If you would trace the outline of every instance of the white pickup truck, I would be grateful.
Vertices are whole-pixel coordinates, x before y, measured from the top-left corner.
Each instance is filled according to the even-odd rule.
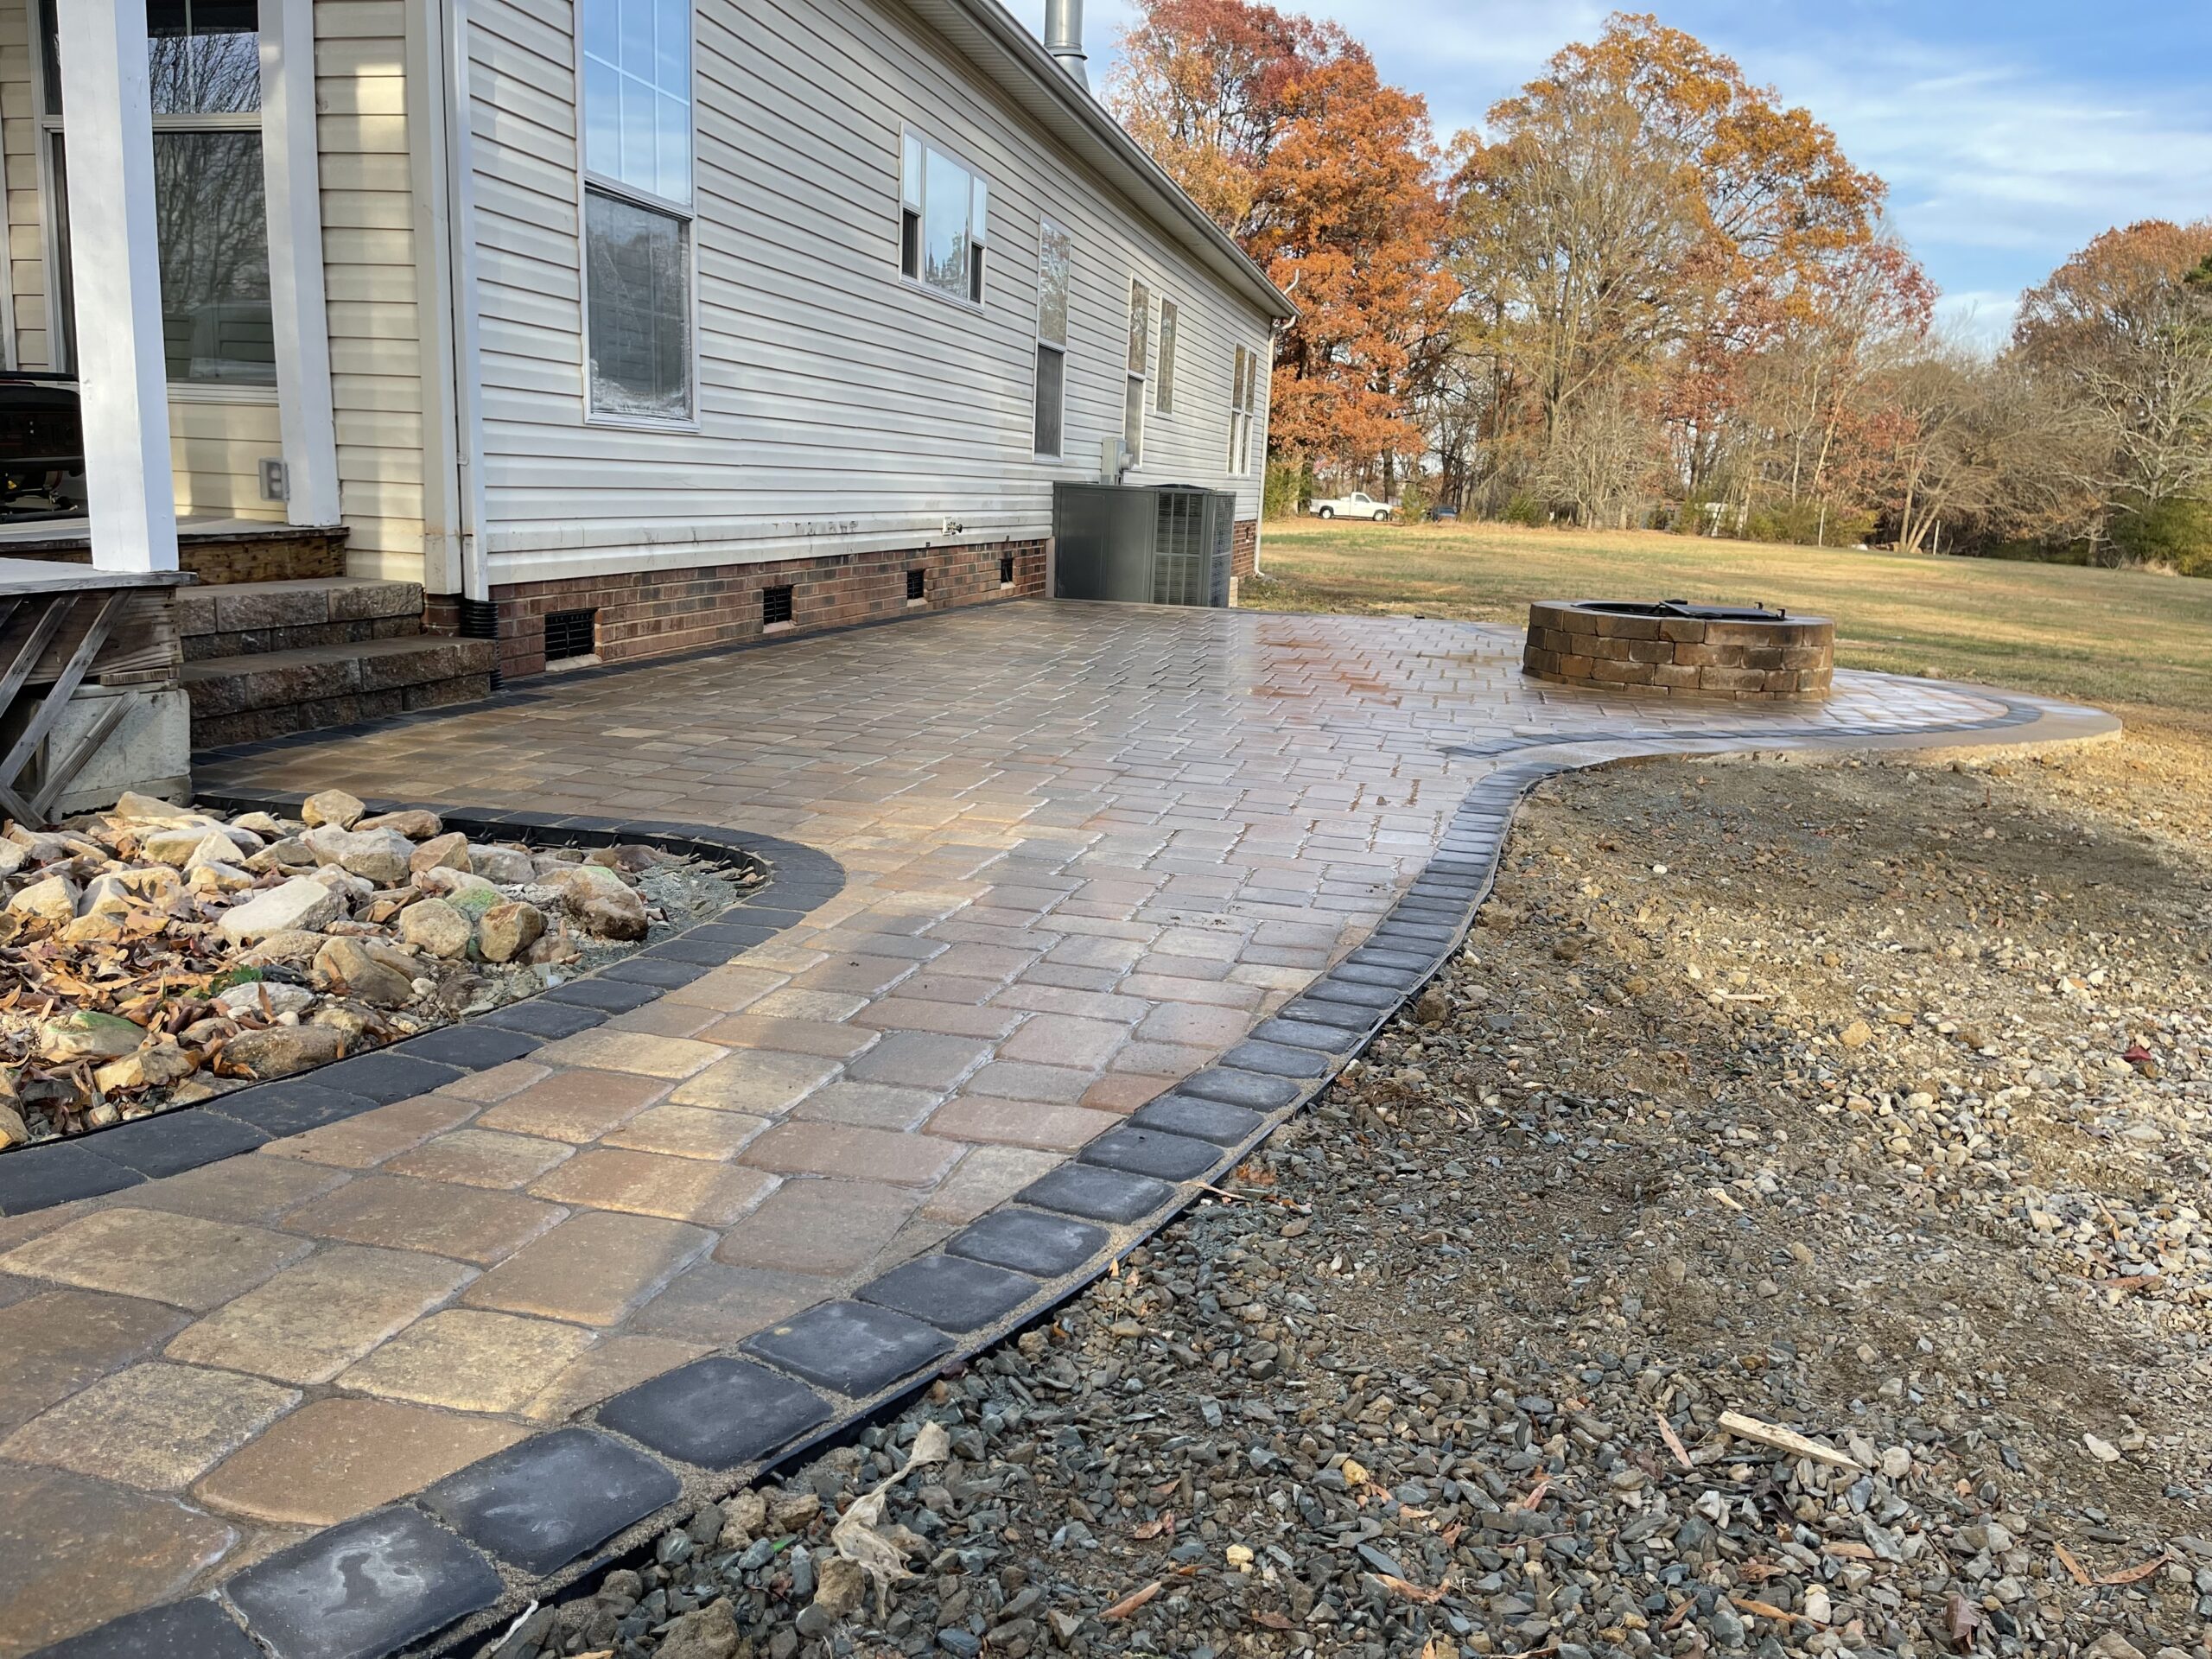
[[[1355,492],[1346,496],[1315,501],[1311,510],[1314,515],[1324,519],[1339,517],[1370,518],[1378,522],[1387,520],[1393,510],[1389,504],[1375,500],[1363,492]]]

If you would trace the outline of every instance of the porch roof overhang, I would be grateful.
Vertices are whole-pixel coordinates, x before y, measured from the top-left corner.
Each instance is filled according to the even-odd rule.
[[[909,9],[982,71],[1022,109],[1110,181],[1120,186],[1150,219],[1214,273],[1276,321],[1289,321],[1298,315],[1296,305],[1236,244],[1120,125],[1101,103],[1050,55],[1038,39],[998,0],[905,0]]]

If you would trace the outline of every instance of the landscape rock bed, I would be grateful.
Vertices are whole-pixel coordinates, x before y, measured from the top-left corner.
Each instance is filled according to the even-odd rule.
[[[758,866],[677,855],[638,841],[594,848],[459,832],[419,807],[374,813],[344,791],[328,791],[302,802],[294,817],[255,809],[224,815],[135,796],[43,833],[10,825],[0,849],[0,1146],[22,1147],[83,1135],[371,1051],[517,1001],[626,956],[653,939],[720,913],[763,879]]]

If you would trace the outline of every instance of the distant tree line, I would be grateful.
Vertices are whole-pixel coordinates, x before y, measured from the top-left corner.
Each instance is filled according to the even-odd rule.
[[[1488,517],[1834,543],[1875,540],[1917,550],[2152,562],[2212,575],[2212,224],[2144,223],[2106,232],[2024,296],[2011,342],[1994,352],[1947,339],[1933,326],[1936,289],[1886,223],[1883,181],[1851,164],[1828,128],[1747,80],[1735,62],[1646,15],[1615,14],[1595,42],[1570,44],[1475,133],[1440,148],[1421,98],[1382,83],[1369,54],[1344,29],[1243,0],[1142,0],[1108,97],[1127,126],[1298,302],[1301,315],[1278,337],[1271,432],[1271,504],[1287,506],[1320,480],[1358,484]]]

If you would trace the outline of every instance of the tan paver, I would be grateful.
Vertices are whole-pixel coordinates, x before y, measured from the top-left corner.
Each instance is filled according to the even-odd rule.
[[[126,1206],[89,1213],[0,1257],[0,1272],[169,1303],[200,1312],[213,1308],[244,1293],[312,1248],[307,1241],[243,1224],[215,1222],[158,1211]]]
[[[1015,1147],[983,1145],[970,1149],[942,1183],[925,1197],[921,1213],[933,1219],[960,1224],[972,1221],[1066,1160],[1062,1154]]]
[[[536,1052],[537,1060],[545,1065],[632,1072],[652,1077],[679,1079],[690,1077],[725,1057],[728,1052],[717,1046],[686,1039],[608,1029],[603,1026],[544,1046]]]
[[[578,1207],[625,1211],[720,1227],[731,1224],[751,1210],[774,1185],[774,1179],[758,1171],[694,1159],[615,1148],[587,1150],[534,1183],[532,1193]]]
[[[239,1536],[237,1528],[168,1497],[141,1493],[56,1469],[0,1463],[0,1655],[14,1659],[135,1609],[169,1600],[183,1593],[197,1575],[222,1560]]]
[[[1066,1015],[1042,1014],[1030,1017],[996,1050],[999,1055],[1009,1060],[1031,1061],[1050,1065],[1094,1071],[1103,1065],[1130,1037],[1128,1027],[1116,1022],[1082,1019]]]
[[[530,1244],[469,1287],[461,1299],[471,1306],[494,1307],[602,1327],[616,1325],[685,1263],[714,1246],[716,1235],[702,1228],[661,1218],[607,1211],[592,1211],[573,1217]]]
[[[747,1143],[769,1126],[769,1120],[734,1112],[666,1103],[647,1109],[604,1137],[605,1146],[690,1158],[723,1161],[734,1159]]]
[[[896,1131],[911,1130],[921,1123],[944,1097],[944,1090],[838,1079],[813,1090],[791,1109],[791,1116],[796,1120],[829,1122]]]
[[[467,1121],[479,1109],[475,1103],[462,1098],[433,1095],[396,1103],[300,1135],[270,1141],[258,1155],[294,1158],[353,1170],[374,1166],[436,1135]]]
[[[101,1379],[18,1428],[0,1446],[0,1457],[52,1465],[152,1491],[181,1491],[205,1471],[288,1411],[301,1397],[296,1390],[231,1372],[149,1361]]]
[[[506,1313],[462,1308],[444,1310],[416,1323],[341,1375],[340,1388],[421,1404],[474,1412],[518,1412],[541,1388],[546,1376],[571,1362],[594,1341],[594,1333],[572,1325]]]
[[[763,1050],[739,1050],[678,1085],[669,1096],[671,1103],[768,1117],[780,1114],[839,1072],[837,1063],[822,1057]]]
[[[355,1177],[346,1185],[293,1211],[284,1220],[289,1231],[360,1244],[419,1251],[484,1266],[500,1261],[564,1217],[562,1207],[511,1192],[379,1173]]]
[[[172,1360],[222,1367],[300,1385],[327,1382],[371,1349],[452,1295],[473,1276],[473,1270],[459,1262],[420,1254],[338,1244],[276,1275],[182,1332],[165,1351]]]
[[[709,1260],[688,1268],[637,1313],[633,1322],[639,1330],[652,1334],[723,1345],[731,1344],[836,1294],[835,1280],[732,1267]]]
[[[560,1423],[614,1395],[710,1351],[710,1344],[655,1337],[618,1334],[606,1338],[564,1367],[524,1408],[522,1414],[535,1422]]]
[[[930,1134],[970,1143],[1010,1145],[1065,1152],[1076,1150],[1122,1120],[1116,1115],[1074,1106],[1049,1106],[969,1095],[949,1101],[933,1114],[925,1126]]]
[[[532,1136],[471,1128],[440,1135],[391,1160],[385,1166],[392,1173],[493,1189],[517,1189],[573,1154],[571,1144]]]
[[[665,1079],[620,1071],[582,1069],[556,1071],[516,1092],[478,1117],[475,1128],[518,1133],[578,1144],[594,1141],[667,1093],[670,1085]]]
[[[757,1167],[786,1174],[811,1174],[925,1186],[940,1179],[958,1156],[958,1147],[929,1137],[822,1122],[790,1122],[773,1127],[748,1147],[741,1160]]]
[[[735,1048],[760,1049],[844,1059],[861,1052],[875,1041],[879,1034],[874,1029],[827,1020],[797,1017],[775,1017],[748,1014],[722,1018],[696,1033],[700,1039]]]
[[[283,1158],[233,1157],[131,1189],[131,1201],[141,1207],[198,1216],[205,1219],[271,1225],[298,1205],[335,1188],[350,1179],[346,1171],[332,1166]]]
[[[726,1233],[715,1253],[717,1259],[733,1266],[832,1275],[854,1273],[870,1263],[915,1212],[922,1195],[910,1188],[871,1182],[794,1179],[783,1183],[753,1212]]]
[[[163,1303],[73,1289],[48,1289],[0,1309],[0,1429],[10,1429],[101,1377],[154,1351],[186,1322],[187,1315]]]
[[[514,1443],[528,1432],[516,1425],[484,1416],[463,1415],[378,1399],[332,1397],[308,1403],[233,1454],[198,1483],[193,1496],[212,1508],[276,1524],[308,1527],[330,1525],[422,1490],[454,1471]]]
[[[632,1033],[683,1039],[703,1037],[703,1028],[725,1017],[718,1011],[697,1004],[674,1002],[664,996],[635,1010],[613,1017],[598,1028],[601,1032]]]
[[[531,1084],[550,1075],[552,1068],[526,1059],[512,1061],[480,1072],[467,1074],[436,1090],[436,1094],[487,1105],[503,1100]]]
[[[751,966],[715,969],[686,986],[672,990],[663,999],[706,1007],[726,1014],[754,1007],[772,995],[779,993],[788,982],[788,975]],[[834,1018],[841,1016],[831,1014],[819,1017]]]

